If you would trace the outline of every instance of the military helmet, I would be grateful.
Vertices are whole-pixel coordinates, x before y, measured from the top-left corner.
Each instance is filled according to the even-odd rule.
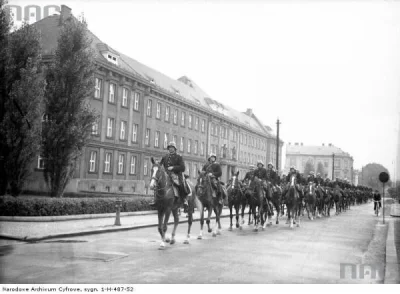
[[[254,165],[250,165],[249,168],[250,170],[254,170],[255,168],[255,166]]]
[[[310,175],[314,175],[314,171],[310,171],[309,174]]]
[[[210,153],[209,158],[208,156],[208,161],[211,157],[215,157],[213,158],[217,159],[217,157],[215,153]]]
[[[273,169],[274,166],[272,162],[269,162],[267,166],[270,166],[271,165]]]
[[[295,166],[291,166],[290,169],[291,171],[292,169],[296,171],[296,170]]]
[[[257,167],[258,165],[258,164],[262,164],[264,167],[264,162],[263,164],[262,160],[258,160],[257,163]]]
[[[174,147],[175,149],[176,150],[177,150],[176,143],[172,141],[168,143],[167,148],[168,150],[169,148],[170,147]]]

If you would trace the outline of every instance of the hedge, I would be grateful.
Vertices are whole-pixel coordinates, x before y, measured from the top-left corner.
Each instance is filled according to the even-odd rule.
[[[31,197],[17,198],[10,196],[0,197],[0,216],[53,216],[70,215],[91,214],[112,213],[116,213],[116,198],[61,198],[39,197]],[[152,210],[149,204],[150,198],[122,198],[122,203],[121,212],[128,212]]]

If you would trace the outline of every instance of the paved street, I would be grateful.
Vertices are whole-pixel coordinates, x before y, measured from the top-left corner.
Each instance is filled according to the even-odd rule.
[[[385,258],[386,227],[380,224],[382,219],[374,216],[371,204],[353,207],[350,211],[337,216],[309,221],[304,216],[301,228],[290,229],[283,219],[280,225],[275,225],[257,233],[253,232],[251,227],[245,225],[243,230],[227,231],[229,218],[224,218],[222,235],[214,238],[205,231],[203,240],[196,240],[199,229],[199,222],[194,222],[191,242],[188,246],[183,243],[187,226],[183,224],[179,225],[176,244],[167,246],[165,250],[158,250],[159,236],[156,227],[112,233],[51,240],[30,244],[16,244],[1,247],[1,283],[172,283],[382,283],[383,277],[372,279],[351,279],[348,273],[345,280],[340,278],[340,263],[367,263],[384,264]],[[169,226],[169,234],[173,227]]]

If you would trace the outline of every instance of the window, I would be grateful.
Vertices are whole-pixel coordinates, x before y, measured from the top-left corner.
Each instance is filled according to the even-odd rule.
[[[190,139],[188,139],[187,144],[187,153],[191,153],[191,146],[192,140]]]
[[[123,88],[122,102],[122,106],[125,107],[127,107],[128,99],[128,90],[127,88]]]
[[[145,145],[148,146],[150,145],[150,129],[147,128],[146,130],[145,137]]]
[[[95,81],[95,93],[94,97],[99,99],[101,98],[101,94],[102,80],[98,78],[96,78]]]
[[[99,125],[97,121],[92,124],[92,129],[91,134],[94,135],[99,135],[98,129],[99,127]]]
[[[335,166],[333,167],[337,168],[341,168],[340,161],[340,159],[335,159],[335,163],[334,164]]]
[[[225,138],[226,128],[225,127],[221,127],[221,138]]]
[[[174,135],[173,137],[173,141],[176,145],[177,141],[177,135]]]
[[[120,137],[120,140],[125,140],[126,138],[125,139],[126,133],[126,124],[128,124],[124,121],[121,121]]]
[[[181,115],[181,126],[185,126],[185,112],[182,112]]]
[[[150,98],[147,102],[147,106],[146,115],[149,117],[151,117],[152,104],[152,100]]]
[[[194,127],[197,132],[199,125],[199,119],[197,116],[195,119],[195,127]]]
[[[194,154],[198,154],[198,142],[196,139],[194,146]]]
[[[203,132],[204,134],[205,130],[205,121],[203,118],[201,125],[201,132]]]
[[[340,172],[335,172],[335,178],[340,178]]]
[[[115,103],[116,85],[112,83],[110,83],[109,88],[109,97],[108,101],[111,103]]]
[[[138,124],[133,124],[132,133],[132,142],[137,143],[137,138],[138,128]]]
[[[210,125],[210,134],[213,135],[214,135],[214,126],[212,122]]]
[[[139,110],[139,93],[135,92],[132,91],[132,94],[134,98],[134,102],[133,109],[137,111]]]
[[[191,129],[192,129],[192,115],[189,115],[188,118],[188,128]]]
[[[344,166],[347,170],[348,166],[348,161],[346,158],[344,161]]]
[[[164,138],[164,142],[163,147],[166,148],[167,148],[168,144],[168,133],[165,133]]]
[[[161,103],[157,102],[156,109],[156,118],[159,119],[161,118]]]
[[[124,166],[125,156],[124,154],[119,154],[118,163],[118,174],[122,174],[124,170]]]
[[[197,164],[193,164],[193,178],[196,177],[197,173]]]
[[[144,175],[148,175],[148,161],[149,160],[145,159],[144,164]]]
[[[39,155],[38,157],[37,168],[38,169],[44,169],[44,158]]]
[[[176,124],[177,124],[178,110],[176,109],[174,110],[173,119],[173,123]]]
[[[169,123],[170,108],[170,106],[166,106],[165,111],[165,121],[168,121]]]
[[[108,118],[107,121],[107,136],[108,138],[112,138],[113,136],[113,132],[114,118]]]
[[[111,163],[112,153],[110,152],[106,152],[105,155],[104,168],[104,172],[106,173],[110,173],[111,167]]]
[[[201,145],[200,149],[200,153],[203,157],[204,153],[204,142],[202,142]]]
[[[156,131],[155,134],[154,147],[159,147],[160,132],[158,131]]]
[[[183,152],[184,150],[184,139],[185,138],[181,137],[180,144],[180,151]]]
[[[327,162],[329,161],[324,161],[324,167],[327,168],[328,168],[329,163]]]
[[[95,151],[91,151],[90,154],[89,168],[89,172],[95,172],[96,170],[96,162],[97,152]]]
[[[130,174],[136,174],[136,156],[132,155],[131,154],[130,167]]]

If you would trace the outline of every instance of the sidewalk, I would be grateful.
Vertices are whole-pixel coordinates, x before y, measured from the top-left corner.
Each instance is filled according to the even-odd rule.
[[[23,241],[36,241],[53,238],[57,238],[71,236],[77,236],[89,234],[95,234],[135,229],[156,226],[158,225],[158,217],[156,211],[151,212],[144,212],[140,215],[135,215],[129,214],[121,215],[120,220],[121,226],[114,225],[115,219],[115,214],[105,218],[99,218],[93,219],[89,214],[86,219],[80,219],[56,221],[54,219],[47,221],[0,221],[0,239],[7,239]],[[187,223],[186,214],[182,212],[179,218],[179,223]],[[221,217],[229,217],[229,209],[224,207]],[[193,221],[198,221],[200,217],[200,213],[196,210],[193,216]],[[169,224],[173,224],[174,219],[171,213]],[[248,208],[245,211],[245,219],[248,215]],[[207,212],[205,212],[205,219],[207,216]],[[214,215],[211,219],[215,219]]]
[[[386,258],[385,275],[384,284],[400,284],[400,217],[400,204],[390,204],[390,210],[388,222],[388,231],[386,243]]]

